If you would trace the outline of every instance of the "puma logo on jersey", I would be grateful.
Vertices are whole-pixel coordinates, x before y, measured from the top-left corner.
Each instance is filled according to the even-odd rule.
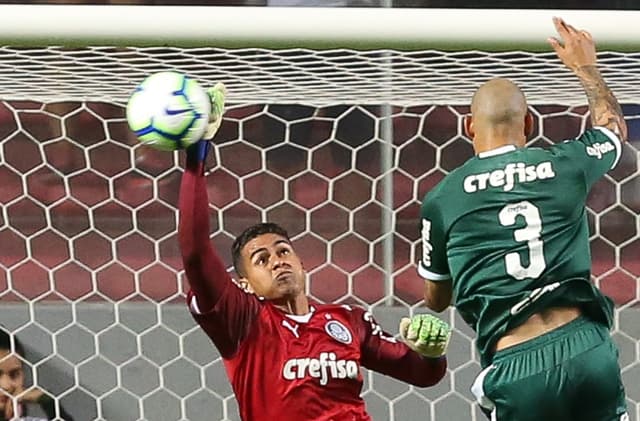
[[[586,149],[588,155],[596,157],[598,159],[602,159],[602,155],[608,152],[616,150],[613,144],[606,142],[603,143],[595,143],[591,146],[587,146]]]
[[[544,161],[534,165],[527,165],[524,163],[509,163],[502,169],[498,169],[488,172],[466,176],[463,182],[464,192],[471,193],[487,189],[490,187],[502,187],[504,191],[509,191],[513,189],[516,184],[532,182],[539,180],[554,178],[555,174],[551,161]]]
[[[296,325],[291,324],[288,320],[282,320],[282,326],[283,326],[291,331],[293,335],[297,338],[299,338],[299,334],[298,331],[299,325],[296,324]]]
[[[357,362],[353,360],[347,360],[337,359],[336,354],[332,352],[321,352],[318,358],[295,358],[287,360],[283,367],[283,377],[288,380],[302,379],[306,377],[316,378],[320,380],[320,385],[326,385],[330,379],[357,379],[359,372],[359,368]]]

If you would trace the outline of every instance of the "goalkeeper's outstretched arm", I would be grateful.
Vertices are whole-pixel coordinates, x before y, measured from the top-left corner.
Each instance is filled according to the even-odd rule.
[[[192,313],[203,329],[214,342],[221,354],[226,357],[233,355],[247,334],[261,307],[257,298],[244,292],[232,279],[210,240],[209,207],[205,174],[205,161],[210,145],[209,140],[215,133],[220,125],[224,107],[224,89],[220,84],[209,91],[212,101],[212,112],[209,129],[205,138],[188,149],[185,170],[182,177],[179,202],[180,217],[178,231],[179,242],[186,275],[191,289],[187,295],[188,304]]]
[[[208,147],[206,143],[200,143],[192,146],[199,151],[189,150],[185,169],[181,182],[179,202],[179,217],[178,237],[186,276],[197,301],[198,312],[204,312],[214,307],[217,301],[231,281],[226,279],[228,275],[222,262],[213,247],[208,235],[210,231],[208,199],[206,187],[206,179],[204,175],[204,158]],[[202,155],[203,159],[198,159],[198,155]]]
[[[568,24],[561,18],[555,17],[553,21],[560,39],[550,37],[548,41],[562,62],[575,73],[584,88],[588,101],[592,125],[604,127],[612,131],[624,142],[627,138],[627,128],[622,110],[617,100],[605,81],[598,69],[595,43],[590,33],[584,30],[579,30]]]
[[[178,230],[180,247],[187,279],[196,298],[197,311],[202,313],[212,309],[231,281],[222,261],[217,254],[210,240],[209,209],[205,175],[205,162],[210,146],[209,142],[217,131],[221,123],[224,110],[224,98],[226,92],[223,85],[219,84],[208,91],[212,104],[212,110],[205,138],[188,149],[185,170],[181,182],[179,204],[180,217]]]

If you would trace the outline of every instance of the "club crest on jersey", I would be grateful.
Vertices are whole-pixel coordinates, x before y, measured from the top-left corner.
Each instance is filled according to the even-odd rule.
[[[336,320],[329,320],[325,325],[325,330],[331,337],[340,342],[346,344],[350,344],[352,341],[352,336],[350,331],[340,322]]]

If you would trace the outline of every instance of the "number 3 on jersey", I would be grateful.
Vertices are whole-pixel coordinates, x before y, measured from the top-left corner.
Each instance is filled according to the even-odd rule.
[[[541,238],[542,226],[542,222],[538,208],[528,201],[523,201],[504,206],[499,213],[499,221],[502,226],[508,227],[515,224],[517,216],[523,216],[526,224],[523,228],[514,230],[514,237],[517,242],[527,242],[529,254],[529,265],[524,267],[520,256],[517,252],[509,253],[505,256],[506,272],[515,279],[522,280],[528,278],[536,278],[541,275],[546,266],[543,251],[543,242]]]

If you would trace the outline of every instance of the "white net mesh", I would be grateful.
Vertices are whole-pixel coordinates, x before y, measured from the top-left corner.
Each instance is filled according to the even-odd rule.
[[[147,47],[142,48],[95,47],[74,49],[55,47],[32,49],[3,47],[0,51],[0,96],[5,99],[17,99],[54,101],[91,99],[97,101],[124,103],[137,82],[150,73],[170,69],[181,71],[210,86],[221,79],[229,86],[231,103],[265,104],[269,103],[322,105],[343,103],[351,98],[356,99],[358,104],[375,104],[388,103],[402,105],[440,104],[445,105],[466,104],[476,88],[490,77],[504,77],[512,79],[526,91],[531,104],[549,104],[578,105],[584,103],[584,94],[577,79],[559,62],[554,53],[537,53],[518,51],[495,53],[476,51],[448,52],[429,50],[407,52],[394,50],[359,51],[346,49],[321,50],[295,49],[272,50],[253,48],[240,49]],[[640,77],[640,53],[622,53],[610,52],[600,54],[600,68],[621,102],[634,103],[638,101],[637,81]]]
[[[579,83],[548,54],[521,53],[348,51],[90,48],[3,49],[0,61],[0,199],[0,307],[2,326],[23,341],[31,374],[29,382],[47,390],[75,419],[133,420],[238,419],[233,396],[216,352],[190,317],[183,302],[185,285],[176,239],[176,210],[182,155],[142,148],[127,130],[122,105],[135,85],[148,73],[169,68],[184,71],[208,85],[222,79],[229,87],[231,104],[218,137],[218,149],[208,162],[213,239],[229,265],[231,240],[248,224],[267,219],[281,223],[289,230],[309,272],[309,294],[322,301],[352,302],[371,307],[382,325],[393,331],[400,315],[423,310],[420,303],[422,284],[415,272],[418,240],[417,219],[421,197],[446,174],[473,154],[460,128],[473,88],[493,75],[514,78],[529,96],[537,125],[531,144],[543,145],[573,136],[589,124]],[[637,55],[603,54],[603,71],[624,105],[632,138],[618,167],[597,184],[589,199],[595,282],[619,304],[616,331],[633,420],[637,420],[640,397],[638,350],[640,315],[637,310],[640,269],[640,173],[638,166],[640,107],[632,82],[638,79]],[[452,311],[446,314],[455,327],[446,379],[431,389],[417,389],[369,372],[364,396],[375,419],[481,420],[468,390],[479,369],[470,331]]]

